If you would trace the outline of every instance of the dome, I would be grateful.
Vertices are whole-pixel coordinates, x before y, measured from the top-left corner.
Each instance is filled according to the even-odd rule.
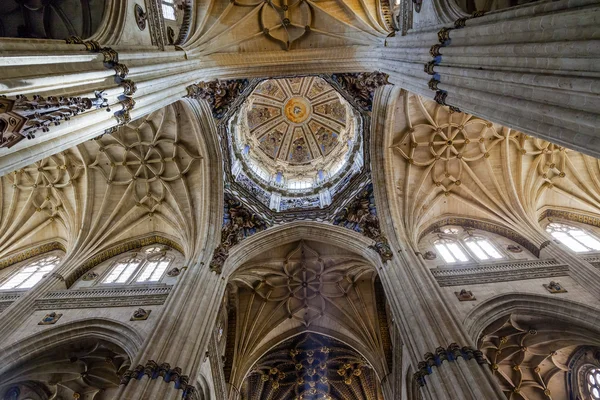
[[[359,121],[354,110],[332,86],[322,78],[314,76],[265,80],[261,82],[248,97],[231,123],[230,128],[234,138],[234,153],[241,163],[244,170],[251,170],[246,174],[261,179],[261,183],[280,191],[287,191],[291,194],[312,191],[341,177],[346,170],[346,166],[353,161],[354,155],[361,146],[357,138]]]

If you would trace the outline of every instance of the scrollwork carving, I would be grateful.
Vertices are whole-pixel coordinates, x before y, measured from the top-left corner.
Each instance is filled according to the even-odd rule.
[[[232,104],[242,93],[249,84],[247,79],[241,80],[226,80],[220,81],[216,80],[207,82],[200,82],[187,87],[188,94],[187,97],[207,101],[211,107],[214,118],[220,119],[225,115],[230,108]]]
[[[381,72],[376,71],[374,72],[351,73],[343,74],[334,74],[332,78],[350,97],[354,99],[355,103],[365,110],[372,111],[372,105],[374,93],[377,88],[391,84],[388,80],[389,75]]]

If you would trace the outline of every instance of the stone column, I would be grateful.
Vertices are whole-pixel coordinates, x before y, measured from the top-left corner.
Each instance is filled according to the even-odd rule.
[[[371,157],[373,165],[373,178],[376,204],[381,227],[388,238],[394,256],[379,271],[393,317],[405,347],[403,356],[410,360],[414,376],[425,399],[436,400],[505,400],[504,395],[474,342],[465,331],[461,322],[453,314],[437,283],[422,259],[415,254],[416,250],[406,245],[409,241],[402,232],[402,220],[393,222],[390,203],[394,199],[387,197],[385,175],[384,144],[385,128],[390,127],[398,91],[386,85],[375,94],[372,131],[373,139]]]
[[[123,376],[121,389],[117,398],[121,400],[154,399],[174,400],[195,398],[195,383],[199,367],[203,361],[213,335],[214,323],[225,288],[226,282],[221,276],[212,271],[202,262],[185,272],[181,278],[176,291],[165,304],[163,313],[157,325],[145,342],[143,348],[132,363],[132,369]]]
[[[416,31],[388,40],[388,49],[382,52],[382,71],[390,73],[393,82],[408,90],[434,99],[438,102],[541,138],[600,158],[600,65],[599,60],[600,48],[597,27],[600,16],[600,4],[595,0],[561,0],[552,2],[542,2],[458,19],[453,25]]]

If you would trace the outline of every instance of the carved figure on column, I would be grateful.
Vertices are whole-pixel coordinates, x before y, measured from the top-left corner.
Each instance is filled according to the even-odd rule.
[[[220,119],[225,115],[230,108],[232,104],[242,93],[249,83],[246,78],[241,80],[226,80],[220,81],[216,80],[207,82],[200,82],[187,87],[188,95],[186,96],[199,100],[204,100],[208,102],[211,107],[214,118]]]
[[[225,201],[224,221],[221,233],[221,242],[214,252],[210,265],[210,269],[220,274],[223,266],[229,254],[229,249],[246,237],[250,236],[267,228],[266,222],[259,216],[251,212],[239,201],[229,194],[225,194]]]
[[[334,225],[339,225],[363,234],[365,236],[375,241],[375,245],[371,246],[380,256],[383,262],[390,260],[394,256],[387,239],[381,232],[379,221],[374,202],[373,187],[370,183],[366,188],[357,195],[355,199],[348,204],[334,219]]]
[[[372,111],[372,105],[374,93],[377,88],[390,84],[388,80],[389,75],[381,72],[375,71],[377,72],[350,73],[344,74],[334,74],[332,77],[339,86],[354,99],[355,103],[365,110],[368,111]]]

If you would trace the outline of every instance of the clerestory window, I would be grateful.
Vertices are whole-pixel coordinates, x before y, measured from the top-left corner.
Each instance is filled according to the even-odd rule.
[[[446,263],[456,263],[467,262],[471,260],[482,261],[488,261],[505,258],[490,241],[490,240],[482,236],[473,235],[471,231],[466,231],[462,232],[457,228],[449,227],[442,230],[441,234],[439,234],[440,238],[433,243],[437,251],[442,257]]]
[[[29,289],[36,285],[44,276],[53,271],[60,262],[60,257],[53,255],[27,263],[14,274],[8,278],[9,279],[0,286],[0,290],[23,289]]]
[[[162,0],[162,9],[163,17],[166,19],[176,21],[174,0]]]
[[[112,268],[102,281],[102,283],[109,284],[114,283],[119,284],[134,283],[147,283],[160,281],[173,259],[168,257],[164,249],[157,246],[146,248],[143,252],[131,254],[127,257],[116,262]]]
[[[552,222],[546,227],[546,231],[550,233],[555,238],[575,252],[579,252],[600,251],[600,241],[582,229],[572,226],[560,223]]]
[[[589,400],[600,400],[600,369],[593,368],[595,369],[590,369],[587,373],[586,379],[587,383],[588,391],[590,395]]]

